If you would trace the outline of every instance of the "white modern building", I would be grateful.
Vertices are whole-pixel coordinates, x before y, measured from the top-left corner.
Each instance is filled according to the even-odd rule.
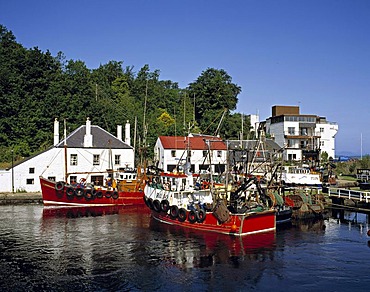
[[[134,148],[130,146],[130,125],[127,121],[125,128],[125,143],[122,139],[122,125],[117,125],[117,137],[111,134],[98,126],[91,125],[91,121],[87,118],[86,125],[81,126],[67,136],[64,129],[64,136],[68,138],[60,140],[59,122],[55,119],[54,126],[54,146],[40,153],[15,164],[9,169],[0,170],[0,192],[24,191],[29,192],[37,192],[41,191],[39,175],[57,181],[64,180],[67,175],[69,183],[76,182],[83,178],[90,182],[97,182],[102,183],[104,178],[103,173],[110,169],[134,168]]]
[[[322,117],[315,115],[300,114],[299,106],[272,106],[272,116],[265,121],[265,128],[266,134],[270,135],[280,147],[284,147],[283,158],[284,160],[293,161],[291,160],[298,161],[313,160],[318,158],[317,156],[325,152],[327,153],[329,158],[335,158],[335,137],[338,131],[338,124],[333,122],[328,122],[325,117]]]
[[[225,172],[227,161],[227,147],[225,143],[221,138],[213,136],[194,135],[190,134],[188,137],[174,136],[161,136],[157,139],[154,150],[154,159],[157,163],[158,168],[162,169],[165,171],[171,171],[175,170],[180,171],[186,171],[186,168],[193,173],[211,172],[215,174]]]

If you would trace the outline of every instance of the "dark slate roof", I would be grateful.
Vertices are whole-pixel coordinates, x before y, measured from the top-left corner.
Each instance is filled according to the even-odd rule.
[[[229,150],[255,150],[255,149],[258,145],[258,140],[229,140],[227,141],[228,145]],[[276,142],[270,139],[265,139],[264,144],[265,150],[272,151],[272,152],[280,150],[281,148]]]
[[[131,149],[132,147],[127,144],[105,130],[99,127],[100,126],[91,125],[91,135],[93,136],[92,143],[92,148],[97,148],[126,149]],[[84,137],[86,133],[86,124],[78,128],[67,136],[67,146],[70,148],[84,148]],[[58,143],[55,147],[64,147],[64,139]]]
[[[230,162],[231,161],[235,163],[242,162],[246,162],[246,161],[250,162],[253,160],[259,163],[265,162],[269,159],[271,154],[272,155],[282,149],[276,142],[270,139],[266,139],[263,143],[263,145],[259,145],[257,140],[231,140],[227,141],[228,145]]]

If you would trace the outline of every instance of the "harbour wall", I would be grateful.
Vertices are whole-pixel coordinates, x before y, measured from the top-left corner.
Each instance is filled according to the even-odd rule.
[[[17,204],[25,204],[27,203],[42,204],[42,196],[41,192],[36,192],[34,193],[0,193],[0,205]]]

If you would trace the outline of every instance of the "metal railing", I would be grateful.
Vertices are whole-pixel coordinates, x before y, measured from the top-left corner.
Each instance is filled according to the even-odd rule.
[[[370,202],[370,192],[366,192],[353,190],[336,188],[329,188],[328,195],[329,193],[329,197],[334,197],[346,199],[350,199],[368,203]]]

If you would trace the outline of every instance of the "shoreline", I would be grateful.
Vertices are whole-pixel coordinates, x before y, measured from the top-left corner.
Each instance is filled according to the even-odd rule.
[[[41,192],[23,193],[12,193],[6,192],[4,193],[0,193],[0,205],[21,204],[27,204],[31,203],[38,204],[43,204]]]

